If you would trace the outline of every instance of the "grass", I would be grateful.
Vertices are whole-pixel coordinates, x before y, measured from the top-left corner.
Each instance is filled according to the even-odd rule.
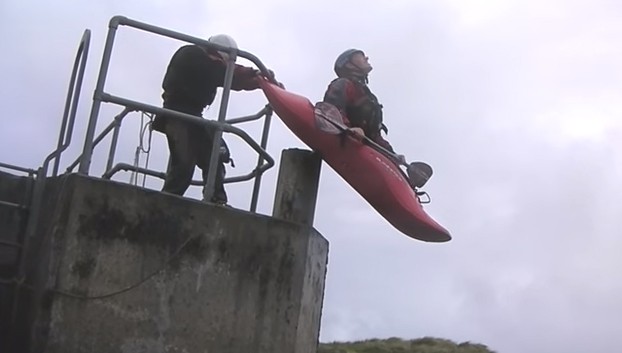
[[[317,353],[495,353],[486,346],[482,344],[468,342],[458,343],[445,339],[427,337],[411,340],[406,340],[394,337],[386,339],[374,339],[352,342],[343,342],[321,343]]]

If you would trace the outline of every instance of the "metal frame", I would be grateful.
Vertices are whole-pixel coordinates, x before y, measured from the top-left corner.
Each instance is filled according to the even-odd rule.
[[[27,212],[29,209],[30,187],[24,198],[25,201],[22,203],[17,203],[0,200],[0,207],[5,207],[13,209],[19,212]],[[31,169],[13,165],[0,162],[0,168],[8,169],[28,174],[27,175],[27,178],[33,181],[37,171]],[[0,246],[10,247],[19,249],[22,248],[22,244],[10,241],[0,240]]]
[[[86,29],[83,34],[74,63],[66,100],[65,108],[58,141],[57,148],[48,158],[55,159],[52,176],[57,176],[60,162],[61,153],[68,147],[71,142],[77,109],[81,91],[88,54],[90,42],[90,30]]]
[[[81,39],[72,71],[59,137],[57,148],[46,157],[42,165],[35,171],[20,167],[12,169],[27,171],[29,175],[34,176],[34,188],[30,202],[29,211],[25,232],[18,257],[18,261],[17,272],[14,278],[15,288],[11,318],[13,325],[17,317],[19,302],[19,288],[24,281],[26,276],[26,269],[27,263],[26,258],[29,254],[31,240],[35,237],[44,194],[46,179],[50,162],[55,159],[53,175],[56,176],[62,152],[67,149],[71,141],[77,108],[79,100],[88,53],[90,41],[90,30],[86,29]]]
[[[44,178],[45,180],[50,162],[55,159],[53,172],[53,176],[57,175],[58,167],[62,152],[68,147],[71,142],[75,120],[88,54],[91,34],[90,30],[86,29],[81,38],[75,58],[69,85],[59,136],[57,147],[53,152],[48,155],[44,161],[42,166],[36,170],[13,165],[0,162],[0,167],[17,171],[27,173],[29,178],[35,178],[35,190],[30,201],[30,205],[10,203],[11,202],[0,201],[0,205],[16,208],[22,210],[30,210],[30,212],[24,243],[28,240],[29,233],[32,233],[36,217],[32,217],[38,215],[42,196]],[[2,245],[14,246],[6,243],[2,241]],[[25,248],[27,243],[19,246]]]
[[[121,124],[126,115],[133,111],[131,108],[125,107],[123,111],[113,118],[113,120],[93,141],[93,147],[97,146],[112,130],[113,132],[112,139],[107,162],[107,166],[106,171],[109,171],[112,167],[113,162],[116,151]],[[82,157],[80,155],[74,162],[67,167],[66,172],[71,173],[75,167],[79,165]]]
[[[166,173],[139,167],[125,163],[118,163],[114,165],[114,157],[118,140],[118,136],[122,121],[134,109],[126,107],[123,111],[114,118],[113,122],[108,125],[94,140],[94,148],[112,131],[113,133],[106,170],[101,178],[110,179],[117,173],[121,171],[131,171],[158,178],[165,179]],[[254,178],[254,182],[250,208],[251,213],[256,211],[261,183],[262,174],[271,166],[268,158],[268,164],[264,165],[264,158],[269,155],[260,152],[258,158],[255,170],[247,174],[238,176],[225,178],[224,183],[233,183],[251,180]],[[225,122],[231,125],[258,120],[265,116],[261,140],[259,147],[265,151],[267,144],[271,119],[273,113],[270,107],[267,105],[255,114],[226,120]],[[68,167],[67,172],[70,172],[79,164],[80,158],[78,158]],[[205,183],[201,180],[192,180],[190,185],[199,186]]]
[[[239,136],[258,153],[258,165],[251,173],[245,176],[226,179],[228,183],[248,180],[255,177],[255,182],[250,210],[255,213],[257,203],[258,191],[261,181],[261,175],[275,164],[273,158],[265,151],[272,111],[264,107],[266,118],[260,146],[247,133],[240,129],[231,126],[231,124],[260,118],[263,115],[239,118],[233,121],[227,121],[226,116],[233,77],[235,62],[238,56],[245,58],[254,63],[269,80],[276,83],[272,74],[258,58],[252,54],[235,48],[225,47],[211,43],[206,40],[126,18],[122,16],[115,16],[110,20],[108,32],[90,114],[82,153],[79,159],[78,173],[88,175],[94,147],[102,139],[105,134],[101,134],[95,139],[95,131],[102,102],[126,106],[125,115],[134,109],[155,114],[165,114],[174,119],[178,119],[204,128],[208,127],[214,129],[214,138],[206,184],[204,190],[204,200],[210,200],[212,195],[216,176],[216,165],[218,161],[220,143],[223,132],[229,132]],[[228,58],[218,120],[213,121],[187,114],[115,96],[105,92],[105,83],[109,69],[116,32],[119,26],[127,26],[155,34],[191,43],[198,44],[228,53]],[[119,168],[112,167],[118,131],[123,116],[115,117],[115,127],[108,126],[104,131],[107,133],[114,128],[113,139],[105,176],[112,176],[111,171],[126,170],[128,165],[123,165]],[[75,161],[68,170],[72,170],[75,166]],[[154,173],[144,173],[150,175]]]

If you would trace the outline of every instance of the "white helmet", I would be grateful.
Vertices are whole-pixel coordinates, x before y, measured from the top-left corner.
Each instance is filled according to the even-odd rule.
[[[217,35],[211,36],[208,40],[209,43],[211,43],[230,48],[238,49],[238,46],[236,42],[231,36],[224,34],[219,34]],[[224,60],[228,60],[229,56],[230,55],[226,52],[222,51],[218,51],[218,52]]]

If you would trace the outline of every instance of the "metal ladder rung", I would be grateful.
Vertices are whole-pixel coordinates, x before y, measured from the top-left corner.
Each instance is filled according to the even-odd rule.
[[[0,200],[0,206],[2,206],[14,208],[20,211],[24,211],[28,210],[28,207],[24,205]],[[17,248],[22,248],[22,245],[18,243],[10,241],[2,240],[0,240],[0,246],[3,246]]]
[[[2,240],[0,240],[0,246],[5,246],[17,248],[21,248],[22,246],[21,244],[14,242]]]
[[[4,206],[9,207],[16,208],[20,210],[27,210],[28,208],[28,207],[24,205],[0,200],[0,206]]]

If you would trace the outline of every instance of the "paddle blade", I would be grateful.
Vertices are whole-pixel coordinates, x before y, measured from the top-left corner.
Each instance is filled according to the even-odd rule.
[[[315,124],[317,128],[325,132],[333,134],[338,134],[346,130],[345,124],[342,117],[340,111],[336,107],[331,104],[323,102],[317,102],[314,108],[315,120]]]
[[[430,179],[433,174],[433,170],[431,166],[423,162],[413,162],[408,165],[407,169],[407,173],[409,178],[409,182],[412,187],[419,188],[425,185],[428,180]]]

